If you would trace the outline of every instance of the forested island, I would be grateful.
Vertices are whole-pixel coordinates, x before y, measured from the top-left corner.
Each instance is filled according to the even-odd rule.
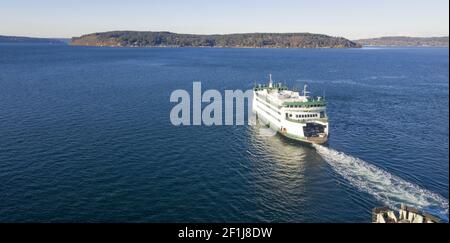
[[[95,33],[72,38],[70,45],[85,46],[99,46],[122,47],[214,47],[253,48],[361,48],[360,44],[341,37],[333,37],[321,34],[301,33],[261,33],[239,34],[213,35],[204,35],[180,34],[168,32],[134,31],[114,31],[110,32]]]
[[[402,46],[406,47],[410,46],[415,47],[449,47],[449,37],[404,37],[398,36],[400,37],[382,37],[378,38],[366,39],[356,40],[355,42],[360,44],[364,46]]]

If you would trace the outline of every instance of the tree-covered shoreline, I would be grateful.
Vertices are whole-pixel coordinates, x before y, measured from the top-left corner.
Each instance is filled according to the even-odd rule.
[[[230,47],[253,48],[359,48],[361,45],[341,37],[333,37],[321,34],[301,33],[261,33],[239,34],[215,35],[203,35],[179,34],[168,32],[163,32],[121,31],[114,31],[110,32],[95,33],[72,38],[71,45],[90,46],[134,47]]]

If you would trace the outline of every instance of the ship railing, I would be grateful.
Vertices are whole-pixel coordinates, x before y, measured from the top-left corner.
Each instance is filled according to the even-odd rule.
[[[314,121],[326,123],[328,122],[328,118],[318,118],[304,119],[300,119],[286,118],[286,120],[291,122],[305,124],[305,123],[316,122]]]

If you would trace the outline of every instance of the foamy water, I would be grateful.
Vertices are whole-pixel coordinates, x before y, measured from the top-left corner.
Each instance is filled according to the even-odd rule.
[[[365,161],[335,150],[319,145],[314,145],[317,151],[332,167],[335,171],[346,179],[355,187],[359,190],[370,194],[378,200],[391,207],[396,208],[402,203],[436,215],[447,221],[449,209],[448,200],[437,194],[404,180]]]

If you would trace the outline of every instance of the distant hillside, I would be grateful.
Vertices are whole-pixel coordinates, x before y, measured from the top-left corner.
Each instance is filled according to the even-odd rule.
[[[111,32],[99,33],[90,34],[72,38],[71,45],[92,46],[132,47],[233,47],[256,48],[357,48],[361,47],[360,45],[341,37],[333,37],[325,35],[305,33],[288,33],[284,34],[270,33],[237,34],[219,35],[201,35],[179,34],[168,32],[148,32],[126,31],[115,31]]]
[[[381,38],[365,39],[354,41],[364,46],[413,46],[418,47],[422,46],[439,47],[449,47],[449,37],[430,37],[426,38],[420,37],[382,37]]]
[[[4,36],[0,35],[0,43],[40,43],[59,44],[64,44],[69,42],[71,40],[67,39],[63,39],[47,38],[38,38],[28,37],[8,36]]]

